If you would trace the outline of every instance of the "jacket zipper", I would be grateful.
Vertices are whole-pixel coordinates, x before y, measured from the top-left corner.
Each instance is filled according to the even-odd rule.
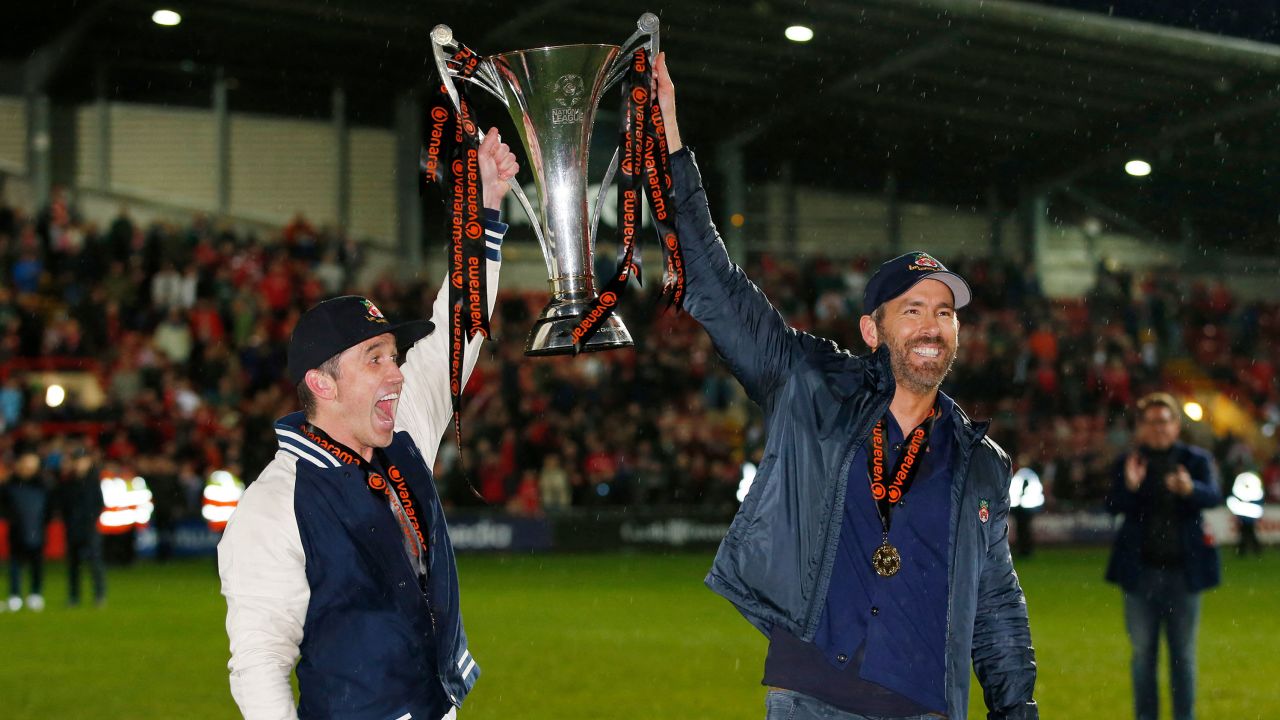
[[[829,581],[834,568],[833,555],[838,545],[840,530],[836,531],[833,539],[832,528],[840,528],[842,523],[849,469],[858,450],[869,435],[876,420],[886,413],[892,400],[891,396],[879,405],[879,412],[872,415],[872,420],[864,424],[861,430],[852,436],[845,449],[844,458],[834,479],[828,482],[835,482],[836,495],[828,522],[827,541],[823,556],[823,569],[818,581],[819,586],[825,585],[829,592]],[[815,586],[815,596],[810,602],[805,625],[805,637],[812,638],[816,632],[816,626],[821,616],[821,612],[816,612],[819,601],[825,602],[826,592],[819,594]],[[839,481],[844,477],[844,483]]]

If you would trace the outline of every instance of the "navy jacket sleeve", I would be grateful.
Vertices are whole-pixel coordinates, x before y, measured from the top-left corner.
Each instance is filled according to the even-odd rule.
[[[1222,502],[1222,497],[1217,468],[1210,455],[1202,449],[1185,445],[1185,455],[1182,464],[1187,469],[1192,481],[1192,492],[1178,503],[1183,516],[1196,516],[1200,511],[1216,506]]]
[[[753,401],[765,407],[791,365],[808,353],[821,349],[837,351],[835,344],[798,331],[789,326],[763,293],[731,259],[712,221],[699,171],[691,150],[684,148],[671,156],[675,203],[677,208],[677,231],[685,258],[686,276],[686,309],[708,332],[717,350]]]
[[[1032,646],[1025,597],[1014,569],[1008,539],[1008,516],[1010,505],[1006,480],[1004,493],[993,504],[991,522],[998,531],[998,538],[987,547],[979,583],[972,652],[974,671],[982,688],[989,720],[1029,720],[1038,718],[1038,708],[1033,698],[1036,675],[1035,653]],[[1010,469],[1008,457],[1001,453],[1001,462],[1008,478]]]

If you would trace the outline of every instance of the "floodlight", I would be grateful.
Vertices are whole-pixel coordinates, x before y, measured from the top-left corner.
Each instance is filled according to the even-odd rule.
[[[1139,159],[1135,159],[1128,161],[1125,165],[1125,171],[1129,174],[1136,177],[1143,177],[1149,175],[1153,169],[1149,162]]]
[[[180,23],[182,19],[180,14],[172,10],[164,9],[160,9],[153,12],[152,19],[155,24],[168,27],[176,26]]]
[[[1184,406],[1183,410],[1187,417],[1194,422],[1198,422],[1202,420],[1204,416],[1204,411],[1202,405],[1194,401],[1188,401]]]
[[[808,42],[814,37],[814,33],[812,29],[803,25],[793,25],[786,28],[784,33],[786,38],[794,42],[801,43]]]

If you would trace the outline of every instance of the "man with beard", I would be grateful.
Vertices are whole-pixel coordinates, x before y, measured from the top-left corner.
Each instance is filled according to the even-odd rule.
[[[426,319],[393,325],[368,298],[345,296],[322,301],[297,320],[288,348],[288,370],[303,409],[276,422],[278,452],[240,501],[218,547],[222,591],[227,600],[231,691],[245,718],[419,718],[426,720],[452,718],[480,674],[463,629],[454,554],[430,468],[453,413],[448,333]],[[480,146],[479,166],[485,210],[484,250],[488,259],[487,302],[491,311],[496,297],[503,226],[496,211],[519,166],[493,129]],[[436,298],[432,316],[440,323],[450,316],[450,283],[445,281]],[[477,361],[481,340],[467,341],[462,362],[462,387]],[[290,680],[295,661],[300,699],[295,710]]]
[[[671,152],[677,230],[686,266],[686,308],[703,326],[733,373],[766,415],[767,443],[754,482],[719,550],[706,582],[770,639],[764,671],[768,718],[967,718],[970,662],[978,677],[991,718],[1038,718],[1033,692],[1036,671],[1024,597],[1013,568],[1008,542],[1010,459],[986,434],[988,423],[971,421],[939,388],[955,358],[959,327],[957,312],[972,299],[967,283],[926,252],[911,252],[883,263],[866,285],[860,330],[872,354],[856,358],[829,341],[792,329],[728,255],[713,226],[693,153],[681,147],[673,86],[661,55],[656,66],[658,90]]]

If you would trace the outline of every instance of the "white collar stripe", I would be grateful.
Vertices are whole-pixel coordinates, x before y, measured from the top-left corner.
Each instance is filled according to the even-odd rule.
[[[308,454],[303,453],[290,446],[281,446],[282,451],[294,456],[300,460],[305,460],[318,467],[323,468],[327,467]]]
[[[290,430],[276,428],[277,435],[279,436],[281,444],[284,445],[287,438],[294,445],[299,447],[299,449],[313,451],[328,462],[331,467],[339,467],[341,463],[321,447],[303,436]]]
[[[335,467],[338,465],[329,463],[330,456],[325,453],[316,451],[302,446],[295,442],[281,437],[280,444],[281,449],[287,449],[294,453],[305,456],[314,463],[322,467]]]

